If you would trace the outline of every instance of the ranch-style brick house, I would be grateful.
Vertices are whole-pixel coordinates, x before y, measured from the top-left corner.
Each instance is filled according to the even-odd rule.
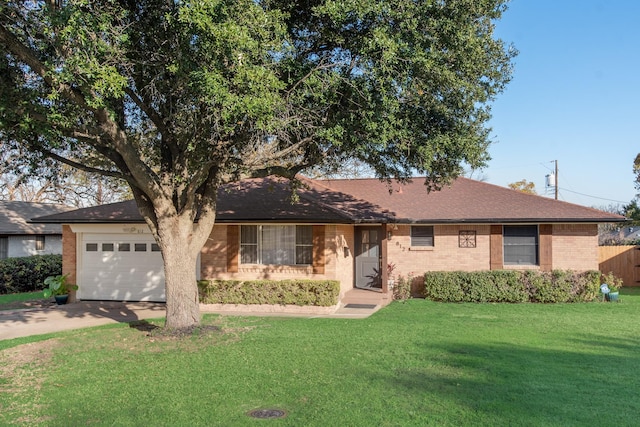
[[[288,180],[271,178],[251,179],[227,185],[219,192],[216,224],[200,255],[198,273],[201,279],[261,279],[311,278],[339,280],[342,296],[354,288],[370,289],[389,295],[387,265],[395,264],[394,276],[419,275],[427,271],[514,269],[567,269],[581,271],[598,269],[598,223],[622,221],[621,216],[460,177],[442,190],[428,193],[420,177],[407,184],[388,184],[375,179],[302,180],[304,185],[293,199]],[[36,218],[34,222],[63,225],[63,270],[79,287],[77,297],[84,300],[165,301],[161,253],[132,200]]]

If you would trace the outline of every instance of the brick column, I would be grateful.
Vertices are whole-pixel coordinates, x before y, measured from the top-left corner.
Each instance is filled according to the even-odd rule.
[[[70,225],[62,225],[62,249],[63,253],[62,258],[62,273],[68,275],[67,283],[71,284],[77,284],[77,248],[76,233],[72,232]],[[76,291],[72,290],[71,289],[69,302],[76,302]]]

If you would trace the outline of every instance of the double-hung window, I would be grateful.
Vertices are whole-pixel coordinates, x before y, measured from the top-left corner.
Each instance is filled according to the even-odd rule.
[[[312,226],[300,225],[242,225],[240,233],[240,263],[245,264],[297,265],[312,265],[313,247],[313,235]]]
[[[504,256],[504,265],[538,265],[538,247],[539,243],[538,234],[538,225],[504,225],[503,230]]]

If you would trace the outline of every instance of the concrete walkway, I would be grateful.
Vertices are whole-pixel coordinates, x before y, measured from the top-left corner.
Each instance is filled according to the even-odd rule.
[[[165,303],[134,303],[82,301],[65,305],[45,308],[0,311],[0,340],[44,334],[114,323],[128,323],[138,320],[165,317]],[[201,312],[243,316],[285,316],[313,318],[321,317],[340,318],[366,318],[379,309],[380,306],[364,308],[351,308],[341,307],[337,309],[306,310],[302,307],[262,306],[247,306],[201,305]]]

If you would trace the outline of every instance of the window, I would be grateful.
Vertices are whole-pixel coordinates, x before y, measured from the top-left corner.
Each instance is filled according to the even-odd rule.
[[[434,226],[411,226],[411,245],[416,247],[421,246],[426,247],[430,247],[434,246]]]
[[[504,254],[504,265],[538,265],[538,227],[535,225],[526,225],[508,226],[504,225],[503,230]]]
[[[130,243],[119,243],[118,246],[118,251],[121,252],[129,252],[130,250]]]
[[[240,239],[240,263],[245,264],[303,265],[312,265],[313,251],[313,235],[312,226],[295,226],[247,225],[241,226]]]
[[[7,236],[3,236],[1,237],[0,238],[0,259],[6,259],[8,256],[8,238]]]
[[[112,243],[102,243],[102,251],[105,252],[113,252],[114,250],[114,244]]]
[[[151,246],[151,251],[154,252],[160,252],[160,248],[158,244],[156,243],[152,243]]]
[[[45,247],[45,236],[43,235],[36,235],[35,242],[35,250],[38,251],[44,251]]]
[[[145,243],[135,243],[134,246],[134,251],[137,252],[146,252],[147,250],[147,244]]]
[[[313,254],[313,230],[311,226],[296,226],[296,264],[303,265],[308,265],[312,264]]]
[[[87,243],[86,246],[86,251],[89,252],[97,252],[98,250],[98,244],[96,243]]]
[[[258,263],[258,226],[241,226],[241,238],[240,253],[241,263],[246,264],[254,264]]]

